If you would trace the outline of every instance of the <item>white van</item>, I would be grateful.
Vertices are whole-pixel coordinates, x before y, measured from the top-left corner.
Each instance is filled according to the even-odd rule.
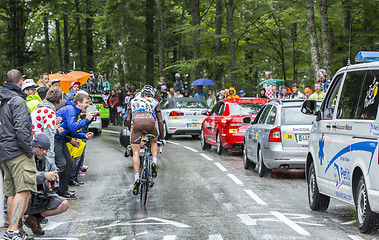
[[[306,114],[316,114],[317,118],[312,127],[306,164],[306,172],[308,187],[308,196],[310,208],[316,211],[323,211],[328,208],[330,197],[336,198],[349,203],[356,205],[356,216],[359,230],[366,233],[374,226],[375,213],[379,213],[379,157],[378,153],[379,133],[379,113],[378,109],[379,97],[378,91],[379,85],[379,62],[371,62],[343,67],[334,76],[319,110],[317,108],[315,100],[308,100],[304,102],[301,111]]]

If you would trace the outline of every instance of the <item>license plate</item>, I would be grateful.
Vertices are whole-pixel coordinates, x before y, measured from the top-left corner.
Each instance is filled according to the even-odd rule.
[[[187,127],[198,128],[202,127],[201,126],[201,124],[197,124],[191,123],[192,124],[187,124]]]
[[[237,133],[238,131],[238,129],[229,129],[229,133]]]
[[[301,142],[308,142],[309,141],[309,137],[311,136],[307,135],[298,135],[298,141]]]
[[[178,119],[178,117],[172,117],[172,119]]]
[[[282,134],[282,138],[285,140],[294,140],[294,134]]]

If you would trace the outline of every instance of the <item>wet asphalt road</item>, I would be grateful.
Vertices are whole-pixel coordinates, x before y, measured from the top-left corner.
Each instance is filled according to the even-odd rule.
[[[77,200],[70,200],[70,210],[59,216],[51,217],[48,223],[43,225],[46,235],[35,239],[110,239],[114,240],[129,239],[162,239],[166,240],[183,239],[207,239],[211,240],[234,239],[379,239],[378,229],[369,234],[360,234],[354,220],[355,216],[353,206],[332,199],[329,209],[322,213],[310,211],[307,200],[307,188],[303,171],[278,172],[260,179],[256,171],[243,169],[242,154],[228,153],[218,157],[213,147],[210,152],[201,150],[199,140],[194,140],[189,137],[174,137],[164,148],[158,159],[158,177],[154,180],[155,184],[149,193],[147,205],[143,206],[138,198],[131,193],[133,178],[131,158],[124,158],[124,150],[119,143],[118,134],[121,128],[112,127],[103,130],[102,135],[96,137],[89,142],[87,147],[85,164],[89,165],[89,170],[81,179],[86,185],[70,188],[76,191]]]

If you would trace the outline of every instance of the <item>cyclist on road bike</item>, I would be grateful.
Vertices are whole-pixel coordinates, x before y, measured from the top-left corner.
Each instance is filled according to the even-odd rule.
[[[155,100],[155,89],[149,85],[145,85],[141,91],[141,95],[136,97],[129,102],[127,118],[126,123],[131,132],[130,141],[133,154],[133,168],[135,180],[133,191],[133,195],[138,195],[140,183],[139,178],[140,158],[139,160],[140,152],[140,144],[143,132],[145,130],[148,134],[152,134],[156,136],[154,139],[151,139],[152,167],[152,176],[154,179],[157,175],[157,162],[158,146],[157,142],[158,138],[158,134],[156,126],[156,122],[158,122],[159,134],[159,141],[165,144],[163,122],[160,108],[160,104],[156,98]]]

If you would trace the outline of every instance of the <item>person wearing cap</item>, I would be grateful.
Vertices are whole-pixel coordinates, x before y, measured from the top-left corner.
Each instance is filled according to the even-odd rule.
[[[248,97],[246,95],[246,93],[244,90],[240,90],[239,94],[240,98]]]
[[[26,104],[30,112],[32,112],[45,97],[49,89],[50,88],[44,87],[39,87],[34,95],[30,95],[27,97],[27,101]]]
[[[49,87],[49,74],[47,73],[43,73],[42,75],[41,73],[40,80],[41,81],[40,84],[39,83],[38,88],[43,87]]]
[[[80,82],[76,81],[77,82],[73,82],[71,83],[70,92],[68,94],[69,98],[72,100],[75,96],[79,90]]]
[[[33,146],[34,160],[37,169],[36,180],[38,192],[33,194],[29,203],[29,206],[25,213],[28,216],[23,223],[32,230],[33,234],[37,236],[43,235],[46,233],[42,229],[41,222],[47,217],[60,214],[66,211],[69,206],[68,200],[58,195],[55,188],[59,182],[59,178],[55,166],[50,162],[45,157],[50,147],[50,140],[47,135],[41,132],[36,135],[33,141]]]
[[[169,93],[167,91],[167,87],[164,85],[162,85],[161,88],[161,95],[163,100],[169,98]]]
[[[36,89],[35,87],[36,85],[34,81],[32,80],[34,79],[27,79],[23,81],[21,89],[23,92],[27,94],[27,96],[34,95],[36,93]]]
[[[184,84],[182,80],[180,78],[180,74],[178,73],[176,73],[175,76],[174,88],[174,92],[175,92],[179,89],[181,92],[184,91]]]
[[[4,195],[8,196],[7,203],[7,209],[9,224],[8,229],[4,235],[4,239],[24,239],[25,235],[18,230],[18,224],[28,206],[28,201],[30,197],[30,192],[37,192],[36,177],[36,167],[34,161],[32,160],[33,154],[32,142],[33,138],[32,129],[32,124],[29,112],[25,102],[26,94],[21,89],[23,81],[23,77],[20,71],[13,69],[7,72],[6,81],[0,89],[0,160],[4,174]]]
[[[157,88],[157,90],[161,90],[162,85],[163,86],[166,86],[166,82],[163,80],[165,79],[162,75],[162,78],[161,76],[158,82],[156,90]]]
[[[305,87],[304,93],[305,99],[310,99],[308,98],[312,95],[312,91],[310,87]]]
[[[52,88],[60,88],[60,80],[58,79],[52,79],[50,83]]]

